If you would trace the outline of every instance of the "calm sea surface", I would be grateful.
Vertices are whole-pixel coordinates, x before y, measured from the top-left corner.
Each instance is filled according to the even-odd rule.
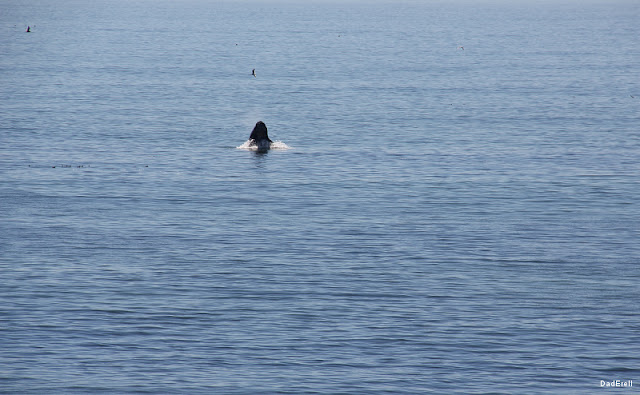
[[[6,1],[0,8],[0,393],[124,393],[317,394],[636,393],[640,388],[640,8],[638,1],[569,4],[309,3],[182,1]],[[240,149],[258,120],[266,122],[271,138],[291,147],[262,153]],[[616,380],[634,385],[617,391],[600,386]]]

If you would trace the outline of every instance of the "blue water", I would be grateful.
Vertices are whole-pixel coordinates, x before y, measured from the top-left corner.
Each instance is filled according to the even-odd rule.
[[[640,383],[640,5],[635,1],[552,3],[320,3],[177,1],[40,1],[3,3],[0,18],[0,393],[209,393],[232,394],[604,393],[600,381],[635,380],[623,393],[637,393]],[[262,153],[239,149],[259,119],[268,125],[270,137],[290,147]]]

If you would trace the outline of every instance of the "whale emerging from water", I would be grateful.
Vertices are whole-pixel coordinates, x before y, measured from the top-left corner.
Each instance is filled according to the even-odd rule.
[[[269,139],[268,134],[267,128],[264,122],[258,121],[255,126],[249,137],[250,141],[250,146],[255,147],[262,150],[265,150],[270,148],[273,141]]]
[[[281,141],[273,141],[269,138],[267,128],[264,122],[261,121],[257,122],[248,139],[245,143],[235,148],[254,151],[263,152],[270,150],[286,150],[291,148],[288,145]]]

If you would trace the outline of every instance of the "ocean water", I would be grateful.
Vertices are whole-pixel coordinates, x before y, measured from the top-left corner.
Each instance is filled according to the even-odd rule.
[[[0,393],[49,393],[392,394],[637,393],[640,383],[640,5],[637,1],[581,2],[222,2],[198,0],[5,1],[0,14]],[[240,148],[259,119],[283,148],[261,153]],[[617,380],[632,387],[601,388]]]

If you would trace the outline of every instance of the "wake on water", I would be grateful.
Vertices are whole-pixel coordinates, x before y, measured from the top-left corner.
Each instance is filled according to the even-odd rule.
[[[267,149],[267,147],[261,147],[255,143],[254,139],[248,139],[245,143],[235,148],[239,149],[250,150],[254,150]],[[292,148],[283,142],[279,141],[272,141],[268,149],[286,150]]]

